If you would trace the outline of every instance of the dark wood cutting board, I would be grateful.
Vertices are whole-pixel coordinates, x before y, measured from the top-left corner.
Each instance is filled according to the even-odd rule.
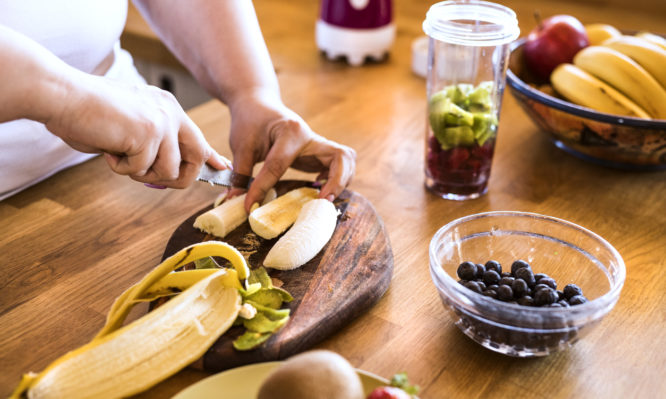
[[[283,359],[310,348],[336,332],[375,303],[386,291],[391,279],[393,267],[393,257],[389,239],[382,221],[369,201],[357,193],[345,190],[334,203],[340,212],[336,229],[330,241],[318,255],[300,268],[290,271],[267,269],[271,277],[284,282],[283,288],[291,293],[295,300],[285,305],[291,309],[291,318],[285,326],[257,349],[241,352],[233,348],[232,341],[244,332],[243,327],[233,327],[218,339],[195,366],[214,372],[253,363]],[[264,240],[252,233],[248,221],[222,239],[242,251],[251,249],[257,251],[249,256],[249,267],[260,267],[267,252],[278,239]],[[204,241],[220,239],[193,228],[194,219],[200,214],[212,208],[211,205],[191,216],[176,229],[166,246],[164,258],[191,244]],[[276,186],[278,195],[310,183],[300,181],[281,181]],[[252,245],[248,244],[248,236],[260,240]]]

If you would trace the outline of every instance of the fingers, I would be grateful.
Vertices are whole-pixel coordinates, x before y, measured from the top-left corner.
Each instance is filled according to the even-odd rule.
[[[210,157],[206,161],[207,164],[218,170],[233,169],[232,162],[227,158],[217,153],[213,148],[209,146]]]
[[[356,155],[354,150],[348,147],[338,145],[328,142],[320,145],[329,147],[320,149],[330,154],[330,163],[327,165],[328,169],[326,176],[327,180],[320,191],[320,197],[325,198],[331,201],[339,196],[345,188],[351,182],[355,169]],[[321,173],[319,177],[324,177]]]
[[[236,148],[234,152],[233,163],[233,170],[238,173],[250,176],[253,174],[254,165],[256,164],[256,152],[253,147],[256,143],[244,140],[240,148]],[[243,194],[246,190],[243,188],[231,188],[228,198],[232,198]],[[247,212],[253,203],[251,200],[248,200],[249,195],[247,196],[244,205]],[[256,181],[251,184],[255,185]]]
[[[268,191],[275,186],[275,185],[299,155],[306,144],[303,139],[300,131],[301,127],[299,123],[295,121],[286,121],[280,126],[276,128],[280,130],[276,135],[276,139],[266,155],[264,164],[258,173],[249,189],[245,202],[246,211],[256,202],[261,202]]]
[[[164,152],[160,151],[153,165],[148,173],[143,176],[131,175],[132,178],[138,181],[166,186],[172,188],[187,188],[198,176],[201,168],[205,162],[219,170],[231,168],[231,162],[216,152],[205,139],[199,128],[183,113],[183,120],[176,137],[178,144],[173,152],[169,146],[164,145]],[[169,157],[171,162],[178,161],[175,171],[170,169],[167,173],[161,163],[162,157]]]
[[[153,164],[157,155],[160,145],[160,141],[148,140],[139,147],[131,148],[121,155],[115,157],[114,163],[109,165],[114,172],[122,175],[139,176],[145,175],[149,170]]]
[[[153,162],[146,173],[142,173],[131,174],[132,177],[143,177],[144,180],[153,181],[174,181],[180,178],[181,158],[181,152],[177,140],[173,135],[167,135],[164,140],[160,143],[159,149]]]

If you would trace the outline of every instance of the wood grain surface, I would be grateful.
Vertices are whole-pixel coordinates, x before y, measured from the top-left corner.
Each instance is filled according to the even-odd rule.
[[[286,271],[267,269],[270,276],[284,283],[283,287],[295,298],[285,305],[291,312],[288,324],[258,348],[248,351],[238,351],[233,348],[233,341],[246,330],[242,327],[233,327],[218,340],[195,366],[208,371],[219,371],[243,365],[265,361],[280,360],[308,349],[332,335],[370,307],[384,294],[390,282],[393,268],[393,257],[388,237],[382,221],[368,200],[357,193],[345,190],[334,202],[339,214],[335,232],[323,250],[314,258],[298,269]],[[242,251],[247,251],[249,267],[254,268],[261,266],[266,255],[279,238],[264,240],[253,233],[247,221],[222,239]],[[181,249],[192,244],[217,238],[192,227],[196,217],[212,207],[208,206],[185,220],[175,231],[167,243],[164,258],[169,257]],[[279,196],[290,190],[307,185],[305,181],[281,181],[275,187]]]
[[[255,7],[280,81],[284,101],[307,120],[315,131],[357,150],[357,172],[349,188],[370,201],[384,222],[394,253],[394,272],[387,292],[370,310],[318,345],[344,355],[354,366],[386,377],[403,370],[422,388],[420,398],[666,398],[664,379],[666,310],[666,172],[641,173],[610,169],[584,162],[556,148],[526,116],[506,90],[504,97],[488,195],[467,202],[444,201],[424,189],[425,122],[425,81],[411,73],[410,44],[422,34],[421,23],[431,2],[419,0],[395,0],[394,6],[397,35],[388,60],[353,68],[340,61],[330,62],[318,53],[313,37],[319,2],[308,0],[256,0]],[[202,183],[185,190],[153,190],[111,172],[101,157],[58,174],[0,204],[0,396],[7,396],[23,372],[41,370],[55,358],[89,341],[104,323],[105,316],[115,297],[160,262],[169,237],[185,218],[211,203],[220,191]],[[570,220],[604,237],[622,254],[627,267],[627,280],[617,305],[599,325],[570,350],[540,359],[514,359],[486,350],[461,333],[444,310],[428,273],[428,243],[439,227],[459,217],[492,210],[530,211]],[[503,2],[517,12],[523,37],[535,26],[533,11],[538,8],[542,15],[573,14],[585,22],[607,22],[623,29],[665,30],[663,11],[641,12],[627,3],[624,8],[570,1],[511,0]],[[227,108],[215,101],[196,108],[189,113],[216,149],[230,157],[228,142],[229,116]],[[166,398],[211,374],[187,368],[144,393],[139,398]],[[290,171],[289,178],[306,178]]]

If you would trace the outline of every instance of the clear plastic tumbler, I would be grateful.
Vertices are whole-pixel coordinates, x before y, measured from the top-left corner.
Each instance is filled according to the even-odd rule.
[[[425,175],[427,188],[442,198],[457,200],[477,198],[487,192],[499,120],[499,115],[511,42],[519,36],[517,16],[512,10],[501,5],[484,1],[452,0],[434,4],[427,13],[423,28],[429,39],[427,86],[428,110]]]

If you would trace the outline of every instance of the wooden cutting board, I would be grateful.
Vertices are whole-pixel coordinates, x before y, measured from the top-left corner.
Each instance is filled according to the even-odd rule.
[[[336,229],[330,241],[316,257],[300,268],[290,271],[267,269],[271,277],[284,282],[283,288],[291,293],[295,300],[285,305],[291,309],[291,318],[283,328],[257,349],[240,352],[233,348],[232,341],[244,332],[244,327],[233,327],[222,336],[218,340],[195,366],[214,372],[253,363],[283,359],[310,348],[331,335],[373,305],[386,291],[391,279],[393,267],[393,257],[388,237],[382,221],[369,201],[357,193],[345,190],[334,203],[340,212]],[[248,221],[222,239],[242,251],[246,250],[257,251],[249,256],[249,267],[260,267],[267,252],[278,239],[264,240],[252,233]],[[194,219],[200,214],[212,208],[211,205],[191,216],[176,229],[166,246],[164,259],[190,244],[205,241],[219,239],[193,228]],[[276,186],[278,195],[310,183],[300,181],[281,181]],[[247,238],[258,238],[258,243]]]

